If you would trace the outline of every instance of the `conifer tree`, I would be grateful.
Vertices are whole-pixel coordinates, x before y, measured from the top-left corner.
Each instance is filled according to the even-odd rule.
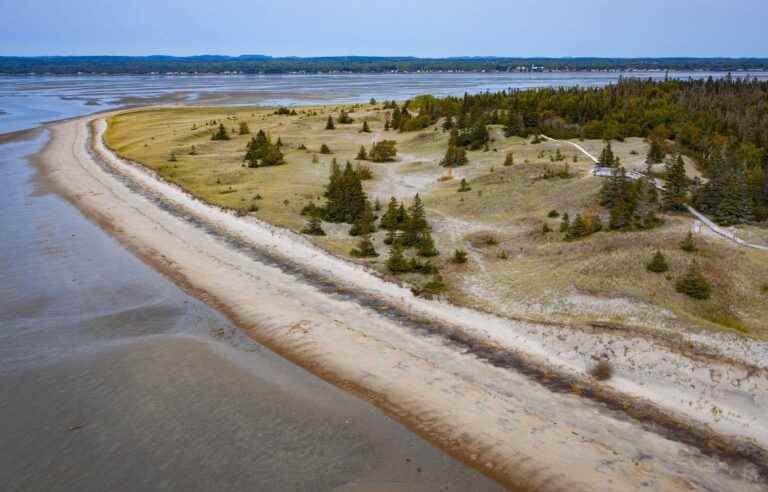
[[[695,260],[693,260],[684,276],[679,279],[675,285],[677,292],[685,294],[692,298],[699,300],[705,300],[710,298],[712,289],[710,284],[702,274]]]
[[[368,160],[368,155],[364,146],[362,144],[356,157],[357,160]]]
[[[392,196],[387,207],[386,211],[382,217],[380,223],[381,228],[392,231],[397,229],[399,225],[398,222],[398,204],[397,200]]]
[[[375,232],[375,218],[373,213],[373,209],[369,201],[366,200],[364,208],[358,220],[354,224],[350,231],[350,235],[353,236],[367,235]]]
[[[466,251],[457,249],[456,251],[455,249],[452,259],[451,258],[452,263],[459,264],[463,264],[467,263],[468,257]]]
[[[245,121],[239,123],[239,134],[241,135],[245,135],[250,134],[250,130],[248,125]]]
[[[405,246],[414,246],[418,244],[423,232],[428,231],[428,226],[422,201],[419,194],[417,193],[414,198],[414,202],[408,211],[408,219],[404,227],[403,242]]]
[[[512,152],[508,152],[505,157],[504,164],[504,166],[510,166],[514,165],[514,156]]]
[[[453,119],[451,115],[448,115],[445,119],[442,125],[442,130],[447,131],[451,130],[454,126],[454,124]]]
[[[462,178],[459,189],[457,190],[460,192],[466,192],[471,191],[471,187],[468,184],[465,178]]]
[[[409,218],[408,213],[403,202],[402,201],[399,205],[396,216],[397,226],[398,229],[403,229],[407,223]]]
[[[354,257],[362,258],[366,258],[377,257],[379,256],[371,239],[369,234],[363,235],[356,248],[351,250],[350,254]]]
[[[230,137],[226,128],[223,124],[220,124],[217,130],[212,135],[211,140],[216,141],[228,140],[231,138]]]
[[[570,226],[569,214],[567,212],[562,215],[562,217],[560,227],[560,232],[566,232],[569,230]]]
[[[664,188],[662,201],[665,209],[670,210],[685,210],[685,204],[687,200],[688,189],[690,185],[686,175],[685,166],[682,156],[678,154],[676,158],[667,160],[666,165],[666,172],[667,176]]]
[[[649,272],[658,273],[662,273],[667,272],[669,268],[665,257],[661,251],[657,250],[651,260],[646,266],[646,268]]]
[[[469,162],[468,161],[465,149],[449,143],[449,145],[443,158],[440,163],[441,166],[446,167],[457,167],[465,165]]]
[[[606,167],[616,167],[617,163],[612,148],[610,141],[608,141],[602,151],[599,160],[601,166]]]
[[[366,133],[370,133],[371,131],[367,121],[363,121],[363,126],[362,124],[361,132]]]
[[[586,223],[581,214],[577,214],[574,220],[570,225],[566,233],[566,240],[573,240],[588,236],[589,232]]]
[[[433,257],[439,255],[439,251],[436,249],[434,241],[431,234],[428,229],[421,232],[421,236],[417,245],[417,251],[419,256],[426,257]]]
[[[698,249],[696,245],[691,231],[689,231],[684,239],[680,242],[680,247],[683,251],[690,252],[696,252]]]
[[[334,130],[335,128],[335,126],[333,118],[330,114],[327,119],[326,125],[325,128],[327,130]]]
[[[406,273],[411,270],[409,261],[405,258],[403,248],[399,243],[399,241],[394,241],[390,249],[389,256],[386,264],[389,271],[394,274]]]
[[[646,159],[646,163],[650,165],[662,163],[665,157],[665,153],[661,145],[657,139],[653,138],[650,142],[650,147]]]

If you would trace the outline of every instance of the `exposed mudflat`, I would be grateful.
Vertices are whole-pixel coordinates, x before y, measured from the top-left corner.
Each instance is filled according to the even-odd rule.
[[[64,490],[80,491],[123,490],[499,490],[500,486],[431,445],[371,405],[315,377],[249,339],[226,318],[157,273],[41,183],[23,157],[38,152],[48,135],[32,130],[1,142],[0,175],[4,191],[0,196],[0,394],[0,489],[11,491]],[[56,159],[72,156],[72,141]]]

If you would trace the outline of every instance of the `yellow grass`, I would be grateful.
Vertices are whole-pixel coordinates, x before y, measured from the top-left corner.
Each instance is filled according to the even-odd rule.
[[[422,191],[440,257],[433,259],[451,288],[449,295],[454,301],[507,314],[550,319],[599,319],[655,327],[662,322],[674,328],[707,327],[768,337],[768,294],[761,288],[768,280],[768,254],[741,249],[720,240],[698,238],[702,251],[696,255],[705,275],[714,283],[713,299],[698,302],[674,291],[674,280],[684,272],[692,256],[679,250],[678,243],[690,227],[690,216],[668,216],[665,225],[652,231],[627,233],[603,232],[577,242],[565,242],[558,230],[560,220],[545,217],[551,209],[572,216],[589,210],[606,215],[595,203],[602,181],[589,173],[592,163],[570,145],[551,142],[534,143],[518,138],[504,138],[500,127],[491,127],[490,151],[469,151],[470,165],[453,171],[453,180],[437,163],[446,149],[448,135],[435,127],[412,133],[383,132],[384,110],[366,105],[348,106],[355,123],[324,130],[328,114],[338,116],[340,106],[297,108],[297,116],[279,116],[265,108],[165,108],[124,112],[112,118],[106,137],[108,145],[122,155],[150,167],[210,203],[246,211],[256,205],[256,217],[298,232],[307,221],[299,212],[310,200],[320,204],[332,157],[353,161],[361,144],[369,148],[372,138],[396,140],[403,164],[368,164],[376,177],[364,186],[385,205],[384,179],[404,180]],[[260,128],[284,143],[286,165],[253,169],[243,167],[242,158],[250,135],[236,135],[240,121],[246,121],[254,135]],[[348,226],[324,224],[328,237],[312,239],[333,253],[346,256],[358,240],[347,235]],[[637,138],[612,144],[627,167],[642,167],[648,144]],[[666,253],[671,272],[661,275],[646,272],[645,266],[656,248]],[[225,123],[233,138],[229,141],[211,142],[212,120]],[[387,249],[380,231],[373,240],[382,257],[365,262],[383,272]],[[547,166],[558,170],[567,163],[573,176],[569,179],[540,179]],[[455,248],[471,252],[467,265],[454,265],[449,262]],[[588,140],[579,143],[597,155],[603,143]],[[627,310],[605,307],[618,298],[634,307]],[[473,190],[462,194],[457,191],[462,177],[466,178]],[[514,153],[515,165],[507,168],[502,165],[506,152]],[[561,299],[575,297],[583,306],[561,306]],[[368,121],[373,134],[359,133],[363,119]],[[418,284],[430,280],[418,274],[405,277]],[[334,155],[319,155],[322,143],[329,145]],[[550,162],[558,148],[566,160]],[[541,231],[545,221],[554,232],[544,235]],[[487,244],[486,237],[491,235],[499,244]],[[168,162],[173,151],[179,162]],[[193,144],[199,155],[189,155]],[[397,170],[393,179],[387,168]],[[303,143],[309,150],[297,149]]]

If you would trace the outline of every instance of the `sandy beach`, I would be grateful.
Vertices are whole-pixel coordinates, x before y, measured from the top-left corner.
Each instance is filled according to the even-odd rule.
[[[515,490],[549,490],[762,490],[766,486],[758,462],[768,442],[768,424],[764,419],[767,384],[763,353],[730,341],[718,343],[719,355],[705,358],[640,337],[562,329],[510,320],[415,297],[407,290],[322,251],[301,238],[250,218],[241,218],[198,202],[140,167],[118,159],[100,142],[105,123],[100,116],[82,118],[50,126],[51,140],[37,160],[45,182],[149,264],[196,297],[221,311],[251,338],[323,378],[376,404],[385,412],[454,456]],[[588,353],[599,353],[609,347],[639,354],[607,385],[598,385],[587,377]],[[642,425],[611,404],[623,399],[631,406],[647,406],[670,421],[696,430],[678,435],[650,421]],[[548,377],[589,388],[592,399],[574,392],[554,391],[541,381]],[[709,437],[734,447],[732,453],[701,446]]]

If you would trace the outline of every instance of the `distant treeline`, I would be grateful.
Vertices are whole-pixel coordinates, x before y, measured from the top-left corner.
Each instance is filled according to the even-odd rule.
[[[489,71],[558,71],[657,70],[685,71],[690,70],[725,71],[768,70],[768,58],[539,58],[471,57],[437,58],[351,56],[347,57],[273,57],[262,55],[244,55],[236,57],[211,55],[188,57],[158,56],[131,57],[115,56],[0,57],[0,74],[53,74],[68,75],[81,73],[98,74],[207,73],[279,74],[296,72],[313,73],[343,72],[352,73],[415,72],[461,71],[466,72]]]

